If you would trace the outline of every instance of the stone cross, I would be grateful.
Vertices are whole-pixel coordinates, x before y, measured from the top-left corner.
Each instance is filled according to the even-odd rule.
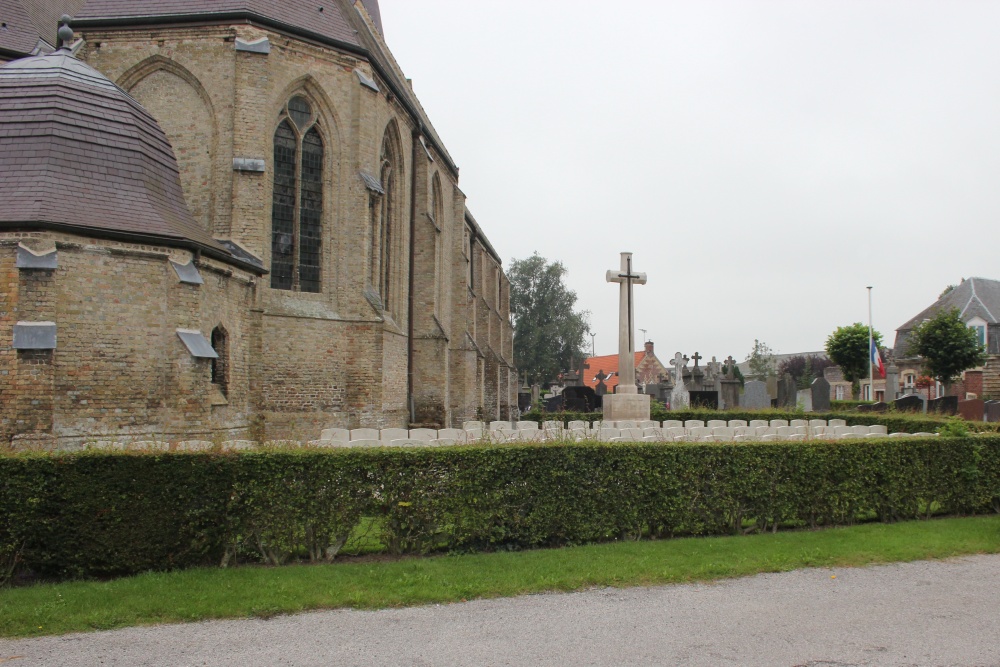
[[[699,365],[699,362],[703,357],[696,351],[692,357],[692,358],[694,362],[694,369],[698,369]]]
[[[619,379],[617,392],[623,394],[634,394],[638,393],[635,381],[634,336],[634,314],[632,289],[633,284],[646,285],[646,273],[632,273],[632,252],[621,252],[620,269],[617,273],[612,270],[606,271],[606,281],[620,283],[619,328]]]
[[[736,363],[730,354],[724,363],[725,371],[725,378],[728,380],[735,380],[735,373]]]
[[[683,369],[686,365],[688,359],[683,356],[681,352],[677,352],[674,358],[669,363],[675,367],[675,386],[683,386]]]

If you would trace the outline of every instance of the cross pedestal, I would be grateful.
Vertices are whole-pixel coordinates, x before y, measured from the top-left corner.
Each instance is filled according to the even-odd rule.
[[[650,419],[650,396],[638,393],[635,383],[634,332],[634,313],[632,289],[633,284],[646,284],[646,274],[632,272],[632,252],[621,252],[620,271],[607,271],[606,278],[608,282],[620,283],[619,328],[619,380],[616,393],[603,396],[603,417],[605,421],[634,420],[641,421]]]

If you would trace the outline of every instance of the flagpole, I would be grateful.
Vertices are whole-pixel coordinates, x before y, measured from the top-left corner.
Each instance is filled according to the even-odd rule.
[[[873,402],[874,398],[873,373],[873,358],[872,351],[873,339],[872,316],[872,286],[867,286],[868,294],[869,318],[869,394],[869,400]]]

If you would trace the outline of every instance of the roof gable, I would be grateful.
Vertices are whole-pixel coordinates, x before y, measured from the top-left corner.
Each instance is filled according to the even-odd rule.
[[[964,280],[948,293],[938,298],[935,302],[902,325],[897,328],[894,346],[895,355],[900,358],[907,356],[908,339],[911,331],[925,320],[931,319],[939,313],[957,309],[962,320],[966,322],[976,317],[980,318],[990,325],[998,325],[1000,314],[1000,281],[976,277],[972,277]]]
[[[1000,314],[1000,281],[974,277],[965,280],[901,326],[897,328],[897,332],[908,332],[924,321],[932,318],[940,312],[958,309],[964,322],[977,316],[992,324],[1000,322],[997,318]]]

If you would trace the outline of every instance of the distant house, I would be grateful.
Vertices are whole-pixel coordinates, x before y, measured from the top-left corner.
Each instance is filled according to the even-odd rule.
[[[966,279],[940,297],[932,304],[897,329],[894,347],[896,359],[911,357],[907,352],[907,341],[912,330],[926,320],[931,319],[941,312],[953,309],[959,310],[961,318],[968,326],[976,329],[979,336],[980,343],[986,346],[988,354],[995,355],[1000,354],[1000,322],[997,318],[1000,314],[1000,281],[975,277]]]
[[[618,354],[587,358],[584,362],[584,371],[583,384],[594,389],[598,394],[613,393],[618,384],[619,359]],[[643,351],[634,352],[634,360],[637,384],[642,385],[659,382],[660,376],[664,376],[669,372],[658,359],[654,352],[654,343],[650,341],[645,343]],[[601,391],[600,386],[602,382],[605,389]]]
[[[1000,281],[976,277],[961,280],[960,284],[946,291],[932,304],[902,325],[897,328],[894,347],[894,360],[900,371],[900,386],[897,390],[906,393],[914,393],[916,380],[922,373],[920,358],[908,351],[909,337],[914,328],[942,312],[957,309],[963,322],[977,331],[980,343],[984,345],[988,356],[986,364],[981,369],[971,369],[963,373],[962,379],[951,387],[950,393],[962,397],[969,393],[981,397],[1000,397],[1000,302]],[[919,392],[932,398],[941,394],[943,388],[936,383]]]

